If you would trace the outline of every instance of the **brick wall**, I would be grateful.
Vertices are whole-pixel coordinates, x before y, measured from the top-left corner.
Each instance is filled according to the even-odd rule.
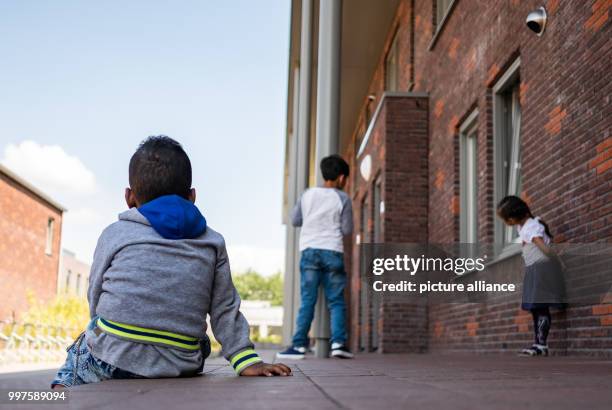
[[[428,347],[431,352],[454,352],[501,353],[513,354],[533,343],[532,320],[531,314],[520,309],[520,296],[499,293],[490,295],[486,303],[461,303],[433,304],[429,306],[428,335],[429,333]],[[473,274],[477,277],[470,276],[470,280],[485,280],[491,275],[510,283],[522,283],[523,263],[521,259],[515,257],[499,262],[484,272]],[[567,353],[566,311],[552,311],[552,330],[549,336],[549,344],[552,354],[562,355]]]
[[[443,26],[435,27],[433,2],[429,0],[403,0],[400,5],[369,89],[377,98],[363,101],[363,112],[356,125],[352,143],[343,149],[355,169],[360,164],[354,161],[354,154],[364,132],[368,104],[378,105],[384,90],[384,59],[395,32],[398,38],[400,68],[399,91],[428,92],[429,102],[427,169],[427,192],[420,199],[427,198],[426,238],[433,243],[457,242],[459,236],[458,165],[458,127],[474,108],[478,108],[478,202],[479,212],[478,241],[494,242],[493,86],[517,57],[521,59],[519,71],[521,111],[522,194],[536,214],[542,216],[551,226],[557,242],[612,242],[612,107],[610,103],[612,62],[610,13],[612,5],[608,0],[571,1],[519,1],[515,0],[475,1],[457,0]],[[429,344],[432,349],[464,349],[485,352],[506,351],[532,339],[529,318],[518,309],[520,301],[516,299],[493,301],[486,309],[474,306],[429,307]],[[556,316],[551,342],[556,343],[557,351],[571,354],[612,355],[612,308],[605,304],[592,306],[573,306]],[[385,232],[396,230],[397,238],[422,230],[409,224],[421,224],[423,220],[408,207],[384,218]],[[368,146],[380,160],[384,157],[410,158],[401,152],[405,139],[392,146],[388,142],[388,131],[380,126]],[[524,25],[526,14],[544,3],[550,18],[544,36],[538,37]],[[394,179],[385,172],[384,200],[387,205],[408,190],[405,177]],[[350,187],[358,209],[366,189],[356,175]],[[521,260],[519,256],[500,264],[499,269],[509,269],[522,276]],[[351,311],[358,309],[353,299]],[[385,314],[395,321],[390,310]],[[383,333],[393,329],[382,326]]]
[[[354,176],[349,191],[353,193],[355,225],[363,243],[374,242],[374,217],[377,212],[381,214],[380,241],[421,243],[427,241],[428,175],[427,167],[428,137],[428,98],[416,95],[388,96],[383,101],[367,146],[360,159],[369,155],[372,159],[371,179],[366,181],[359,175],[358,162],[353,161]],[[361,346],[368,350],[372,347],[371,331],[374,326],[380,336],[377,346],[381,352],[422,351],[426,349],[427,329],[427,307],[421,303],[387,299],[383,294],[379,305],[374,302],[372,292],[361,295],[360,267],[359,263],[360,249],[355,247],[353,253],[351,292],[355,297],[351,297],[351,326],[353,330],[352,347],[357,350]],[[374,186],[378,181],[381,185],[382,197],[384,201],[384,212],[374,204]],[[363,208],[364,198],[369,206]],[[363,211],[367,212],[364,225]]]
[[[17,317],[28,309],[27,296],[30,291],[36,299],[43,301],[51,299],[56,294],[62,220],[61,212],[8,177],[0,172],[0,276],[2,283],[0,287],[0,320],[9,319],[14,312]],[[51,256],[46,254],[47,223],[49,218],[55,219],[55,229]]]

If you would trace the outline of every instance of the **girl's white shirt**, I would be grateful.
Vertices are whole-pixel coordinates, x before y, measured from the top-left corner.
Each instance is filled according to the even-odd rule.
[[[545,244],[549,245],[551,242],[551,238],[546,233],[544,225],[540,221],[540,217],[530,218],[522,225],[518,227],[518,234],[523,244],[522,253],[526,266],[532,265],[540,261],[548,259],[548,257],[533,243],[533,239],[537,237],[541,237]]]

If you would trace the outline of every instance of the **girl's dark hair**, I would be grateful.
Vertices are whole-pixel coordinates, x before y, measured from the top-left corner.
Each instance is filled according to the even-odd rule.
[[[507,196],[502,199],[497,206],[497,213],[502,219],[507,220],[511,218],[516,220],[520,220],[526,217],[534,218],[526,202],[519,197],[510,195],[512,196]],[[539,219],[539,222],[544,226],[546,234],[551,238],[553,237],[547,224],[543,220]]]

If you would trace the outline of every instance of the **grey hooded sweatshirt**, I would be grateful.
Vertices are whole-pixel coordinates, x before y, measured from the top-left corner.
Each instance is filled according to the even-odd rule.
[[[233,284],[224,239],[220,234],[206,226],[206,221],[193,204],[177,196],[165,196],[150,202],[138,209],[133,208],[119,215],[119,220],[105,229],[99,238],[90,275],[88,296],[91,318],[98,316],[109,321],[193,337],[205,340],[207,326],[206,319],[209,314],[213,333],[222,346],[222,355],[228,360],[246,355],[254,347],[249,338],[249,325],[239,310],[240,298]],[[201,367],[204,359],[201,351],[185,350],[152,343],[133,341],[95,328],[86,332],[85,340],[94,356],[121,369],[146,377],[173,377],[196,374]]]

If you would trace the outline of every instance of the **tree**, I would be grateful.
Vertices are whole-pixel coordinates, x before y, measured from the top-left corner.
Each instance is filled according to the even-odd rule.
[[[233,282],[241,298],[245,300],[255,300],[270,301],[272,305],[282,305],[283,282],[282,277],[280,272],[270,276],[264,276],[254,271],[250,270],[246,272],[233,277]]]
[[[27,297],[29,305],[29,310],[22,315],[21,322],[44,326],[61,327],[69,331],[69,336],[74,338],[80,334],[85,328],[89,322],[89,311],[87,299],[74,296],[62,295],[58,295],[51,300],[46,302],[42,302],[35,297],[34,293],[28,291]]]

